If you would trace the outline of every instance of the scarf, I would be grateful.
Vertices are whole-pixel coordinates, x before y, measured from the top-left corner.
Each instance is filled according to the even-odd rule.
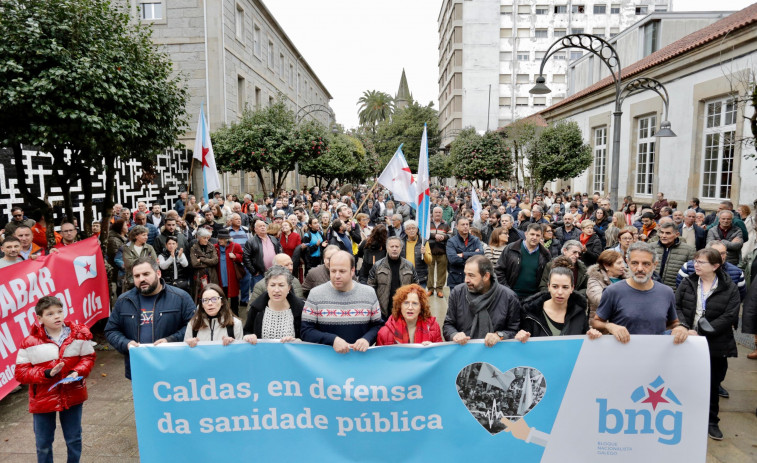
[[[649,236],[649,233],[656,228],[657,225],[656,222],[651,222],[648,228],[645,224],[642,228],[642,232],[645,236]]]
[[[498,282],[493,277],[491,280],[491,286],[488,292],[480,294],[472,293],[466,290],[466,298],[469,308],[473,314],[473,318],[470,335],[472,339],[483,339],[487,334],[494,331],[493,325],[488,310],[493,304],[496,298]]]
[[[579,237],[581,244],[585,246],[589,239],[592,235],[587,235],[583,233],[581,233]]]

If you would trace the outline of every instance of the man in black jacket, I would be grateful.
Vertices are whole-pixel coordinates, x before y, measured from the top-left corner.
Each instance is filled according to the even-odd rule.
[[[450,291],[449,304],[443,328],[444,339],[463,345],[470,339],[483,339],[486,346],[491,347],[502,340],[513,338],[519,329],[521,308],[519,301],[513,291],[497,282],[493,275],[493,267],[490,260],[482,255],[474,255],[467,260],[464,267],[465,285],[458,285]]]
[[[252,278],[250,286],[254,287],[257,282],[263,279],[266,270],[272,266],[274,258],[276,254],[282,253],[282,249],[278,240],[274,237],[267,234],[267,225],[265,221],[261,220],[257,220],[254,224],[254,235],[250,236],[244,248],[243,262]]]
[[[533,223],[528,226],[525,234],[525,238],[508,245],[501,254],[495,269],[499,283],[509,286],[518,296],[522,300],[538,292],[544,268],[551,259],[550,252],[540,243],[542,232],[540,224]]]

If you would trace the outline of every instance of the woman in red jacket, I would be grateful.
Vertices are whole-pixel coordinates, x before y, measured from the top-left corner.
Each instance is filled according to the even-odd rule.
[[[287,220],[281,223],[281,235],[279,237],[283,252],[293,258],[294,258],[294,252],[301,243],[301,237],[295,230],[294,232],[291,225]]]
[[[218,232],[218,243],[215,244],[216,252],[219,257],[217,268],[218,279],[220,284],[230,301],[231,308],[234,315],[238,317],[239,309],[239,305],[240,285],[235,266],[241,270],[245,269],[242,264],[244,250],[238,243],[234,243],[230,238],[229,230],[223,229]]]
[[[82,451],[81,425],[82,405],[87,398],[86,379],[94,365],[95,353],[91,343],[92,337],[88,327],[64,321],[65,316],[62,303],[57,297],[45,296],[40,299],[35,306],[38,322],[31,327],[31,333],[22,342],[16,358],[15,378],[18,382],[29,385],[29,410],[33,417],[38,461],[53,461],[52,448],[56,425],[56,414],[60,414],[60,421],[68,452],[68,461],[78,462]],[[57,384],[65,379],[65,383]]]
[[[426,291],[420,286],[416,284],[401,286],[396,292],[393,299],[393,307],[392,314],[378,333],[377,345],[381,346],[386,345],[414,343],[421,343],[425,345],[443,341],[439,325],[436,320],[431,314]]]

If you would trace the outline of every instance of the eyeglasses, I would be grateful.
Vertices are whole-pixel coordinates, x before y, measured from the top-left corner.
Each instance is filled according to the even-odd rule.
[[[411,307],[416,308],[420,307],[420,303],[418,302],[405,300],[405,301],[402,302],[402,306],[405,307]]]
[[[203,303],[211,303],[209,302],[215,303],[220,301],[223,299],[220,297],[213,297],[209,298],[202,298],[201,301]]]
[[[13,214],[13,217],[20,218],[24,216],[21,214]]]
[[[707,265],[710,263],[707,261],[703,261],[695,260],[694,263],[695,266],[700,266]]]

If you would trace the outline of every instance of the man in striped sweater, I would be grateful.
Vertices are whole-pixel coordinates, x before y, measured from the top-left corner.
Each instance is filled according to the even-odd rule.
[[[331,345],[337,353],[348,353],[350,349],[363,352],[375,341],[379,330],[383,323],[380,307],[375,291],[370,287],[354,281],[355,263],[354,257],[349,252],[339,251],[332,256],[329,264],[330,281],[313,288],[309,294],[302,313],[301,337],[303,341]]]

